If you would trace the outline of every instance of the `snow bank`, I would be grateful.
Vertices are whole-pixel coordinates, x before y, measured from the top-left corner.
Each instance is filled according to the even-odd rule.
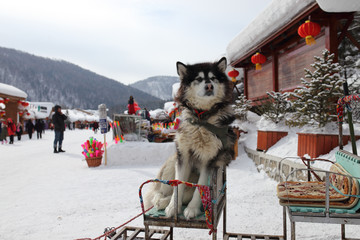
[[[173,155],[176,151],[175,144],[174,142],[164,143],[135,142],[129,142],[119,143],[110,145],[107,152],[108,154],[108,165],[111,166],[161,166],[166,160],[169,156]]]

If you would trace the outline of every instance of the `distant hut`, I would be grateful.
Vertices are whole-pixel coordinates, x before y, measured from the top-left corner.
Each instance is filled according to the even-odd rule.
[[[13,86],[7,84],[1,83],[0,84],[0,111],[4,111],[5,113],[6,114],[2,117],[5,118],[12,118],[15,124],[19,121],[19,103],[24,102],[27,97],[27,94],[23,91]]]

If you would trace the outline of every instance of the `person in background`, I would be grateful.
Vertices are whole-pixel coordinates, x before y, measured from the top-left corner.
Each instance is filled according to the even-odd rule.
[[[45,134],[46,125],[44,120],[40,120],[40,121],[42,125],[42,131],[44,132],[41,132]]]
[[[34,125],[31,119],[29,119],[26,123],[26,124],[25,128],[29,136],[29,139],[32,139],[32,135],[34,131]]]
[[[19,122],[18,121],[16,128],[16,134],[19,142],[21,140],[21,136],[23,132],[23,128],[21,123]]]
[[[3,123],[2,121],[4,120],[0,120],[1,131],[0,132],[1,132],[0,135],[0,140],[3,145],[5,141],[6,144],[7,142],[6,138],[7,134],[7,126],[5,120]]]
[[[133,95],[132,97],[131,95],[128,101],[128,114],[130,115],[134,115],[135,113],[135,108]]]
[[[57,105],[54,108],[54,112],[55,112],[52,117],[52,121],[54,126],[55,133],[54,146],[54,153],[65,152],[62,148],[62,144],[64,136],[65,126],[65,121],[67,118],[67,116],[63,114],[61,110],[61,106]],[[57,147],[58,144],[58,149]]]
[[[95,134],[96,134],[99,127],[99,126],[98,122],[95,121],[93,125],[93,129]]]
[[[37,139],[42,138],[43,124],[42,124],[40,119],[37,119],[34,127],[37,133]]]
[[[144,108],[145,112],[145,118],[149,121],[151,122],[150,114],[148,110],[146,109],[148,108]]]
[[[8,118],[7,121],[7,128],[8,134],[10,139],[9,144],[13,144],[14,142],[14,136],[16,131],[16,127],[11,118]]]

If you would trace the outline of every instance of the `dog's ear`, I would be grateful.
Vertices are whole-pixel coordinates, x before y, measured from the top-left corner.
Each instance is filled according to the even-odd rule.
[[[218,64],[216,64],[220,71],[225,72],[225,71],[227,67],[227,61],[225,57],[223,57],[216,63]]]
[[[184,64],[180,62],[177,62],[176,64],[177,68],[177,72],[180,77],[181,80],[186,74],[187,70],[187,66]]]

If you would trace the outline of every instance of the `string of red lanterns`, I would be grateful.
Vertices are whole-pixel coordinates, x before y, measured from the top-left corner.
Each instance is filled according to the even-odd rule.
[[[18,104],[24,106],[22,107],[26,107],[29,106],[29,102],[19,100],[18,103]]]

